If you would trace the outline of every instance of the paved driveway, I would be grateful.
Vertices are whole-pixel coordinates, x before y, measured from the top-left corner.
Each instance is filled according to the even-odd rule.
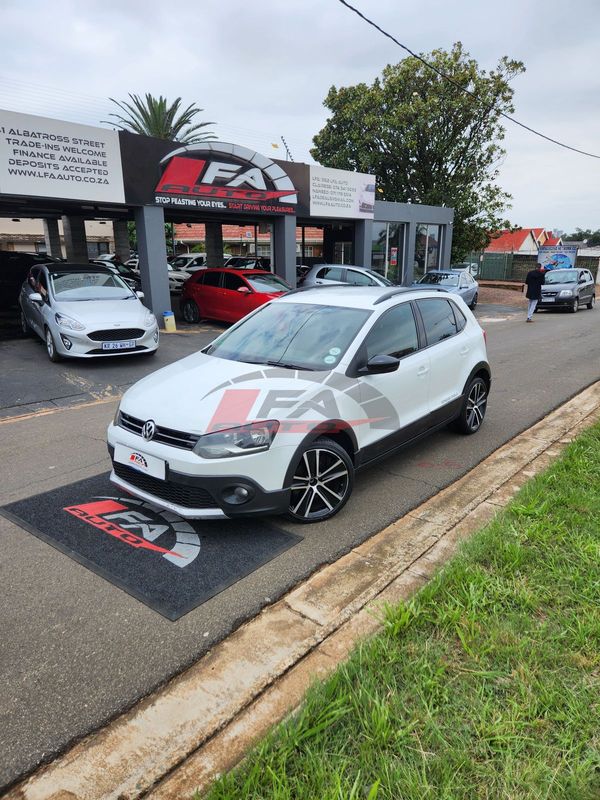
[[[536,315],[535,325],[525,325],[523,313],[483,306],[477,310],[486,327],[494,380],[486,424],[475,437],[460,437],[445,430],[359,476],[354,494],[343,513],[326,523],[301,527],[302,542],[174,623],[163,618],[95,574],[13,524],[0,517],[0,536],[3,543],[0,615],[0,639],[3,643],[0,670],[0,725],[4,744],[0,761],[0,788],[123,710],[194,661],[238,625],[324,563],[332,561],[469,470],[491,452],[600,376],[600,310],[573,315]],[[20,420],[0,420],[0,455],[5,468],[0,503],[26,497],[109,469],[103,434],[117,402],[101,399],[82,408],[59,409]],[[109,384],[121,387],[139,376],[134,363]],[[202,337],[190,334],[177,347],[195,349]],[[298,527],[282,522],[281,526],[298,532]]]

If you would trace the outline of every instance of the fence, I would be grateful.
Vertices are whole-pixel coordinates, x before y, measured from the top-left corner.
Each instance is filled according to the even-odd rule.
[[[477,264],[477,270],[473,267],[471,271],[479,280],[497,280],[522,282],[529,271],[536,268],[537,256],[533,255],[522,255],[511,253],[491,253],[471,252],[465,261],[471,264]],[[577,256],[576,267],[589,269],[597,280],[600,259],[593,256]]]

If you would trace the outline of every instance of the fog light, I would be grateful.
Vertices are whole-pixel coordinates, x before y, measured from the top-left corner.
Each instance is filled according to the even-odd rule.
[[[71,350],[72,344],[71,340],[67,337],[65,335],[61,334],[61,339],[63,344],[67,350]]]
[[[253,494],[252,490],[250,488],[242,486],[230,486],[223,489],[222,496],[225,502],[231,505],[240,505],[248,501],[252,498]]]

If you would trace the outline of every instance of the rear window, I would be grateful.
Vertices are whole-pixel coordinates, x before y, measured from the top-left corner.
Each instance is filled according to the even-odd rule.
[[[453,310],[453,305],[447,300],[439,298],[432,299],[424,299],[416,301],[423,320],[428,345],[434,344],[454,335],[459,331]]]

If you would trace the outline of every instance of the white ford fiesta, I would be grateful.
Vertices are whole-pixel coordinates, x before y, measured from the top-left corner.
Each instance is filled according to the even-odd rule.
[[[156,352],[159,342],[159,333],[156,318],[140,301],[141,293],[136,293],[113,270],[94,264],[85,265],[61,263],[33,266],[22,287],[19,299],[22,331],[24,335],[34,332],[45,341],[47,352],[51,361],[58,361],[64,357],[88,358],[92,357],[146,353],[151,355]]]
[[[184,517],[208,519],[283,513],[300,522],[323,521],[340,511],[352,493],[355,472],[432,431],[451,423],[462,433],[475,434],[484,420],[491,380],[484,333],[461,298],[435,289],[334,286],[293,291],[263,306],[234,325],[203,350],[143,378],[125,393],[108,432],[108,445],[113,464],[111,480],[123,490]]]

